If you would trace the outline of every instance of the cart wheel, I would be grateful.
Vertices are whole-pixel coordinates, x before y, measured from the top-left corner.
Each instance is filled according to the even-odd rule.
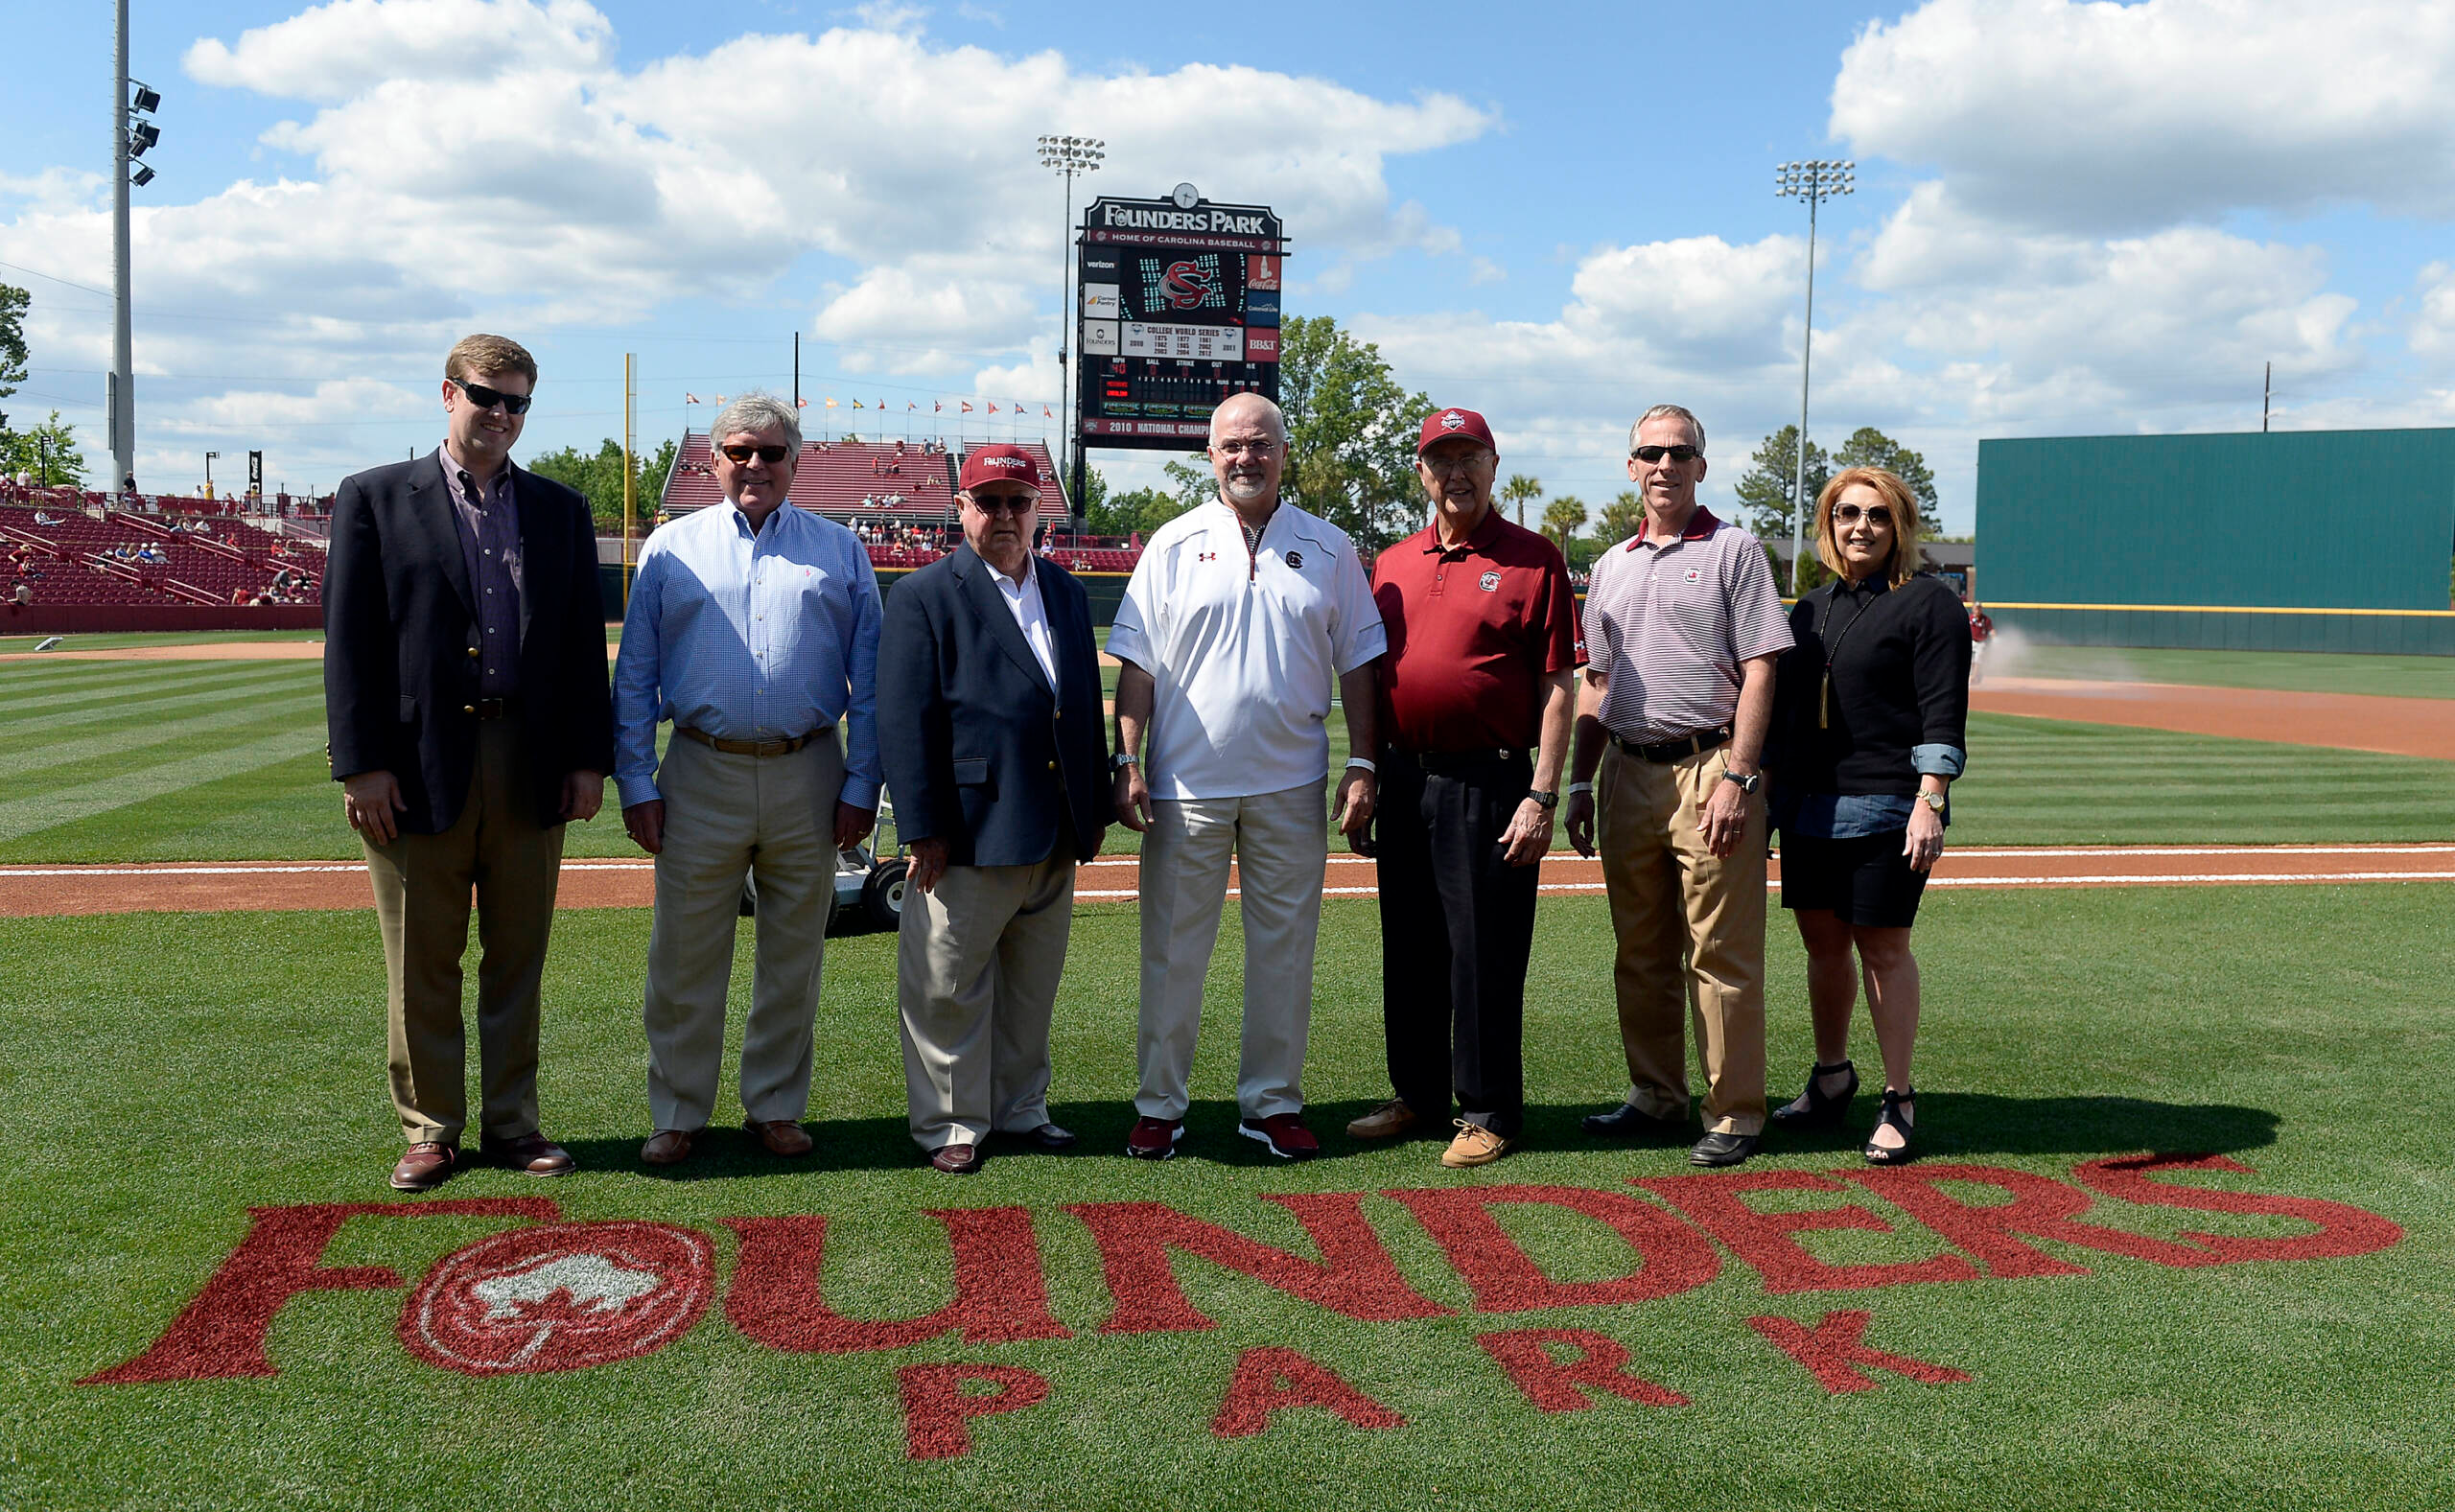
[[[907,883],[908,861],[900,858],[878,865],[864,884],[862,896],[863,906],[872,921],[881,930],[899,930]]]

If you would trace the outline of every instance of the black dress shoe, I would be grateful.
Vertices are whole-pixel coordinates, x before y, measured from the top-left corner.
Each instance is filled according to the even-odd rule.
[[[1835,1128],[1844,1125],[1852,1103],[1860,1088],[1853,1061],[1846,1059],[1835,1065],[1816,1064],[1811,1067],[1802,1100],[1806,1105],[1802,1107],[1797,1101],[1784,1105],[1771,1112],[1771,1120],[1788,1129]],[[1848,1072],[1847,1083],[1839,1092],[1828,1095],[1822,1091],[1822,1080],[1826,1075]]]
[[[1078,1136],[1052,1122],[1046,1122],[1029,1130],[1008,1131],[1004,1137],[1052,1152],[1064,1151],[1073,1147],[1078,1141]]]
[[[1684,1137],[1687,1130],[1686,1119],[1660,1119],[1630,1105],[1625,1104],[1608,1111],[1585,1116],[1581,1120],[1581,1128],[1587,1134],[1605,1137],[1672,1139]]]
[[[1709,1132],[1695,1144],[1690,1152],[1690,1165],[1708,1168],[1733,1166],[1742,1163],[1757,1151],[1759,1136],[1723,1132]]]

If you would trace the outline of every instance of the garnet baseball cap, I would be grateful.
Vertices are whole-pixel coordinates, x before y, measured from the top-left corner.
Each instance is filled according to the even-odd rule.
[[[997,481],[1020,483],[1038,495],[1041,481],[1036,462],[1024,449],[1011,444],[989,444],[972,449],[966,454],[960,474],[959,489],[968,492],[984,483]]]
[[[1476,411],[1453,407],[1437,411],[1422,423],[1417,451],[1419,455],[1434,443],[1451,437],[1467,437],[1497,453],[1497,448],[1485,418]]]

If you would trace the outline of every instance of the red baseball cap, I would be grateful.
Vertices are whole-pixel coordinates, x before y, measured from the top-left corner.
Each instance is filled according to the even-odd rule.
[[[1019,483],[1029,488],[1036,496],[1040,493],[1041,480],[1037,464],[1029,453],[1016,445],[999,443],[981,446],[967,452],[961,470],[959,488],[966,493],[984,483],[997,481]]]
[[[1485,418],[1474,410],[1452,407],[1440,410],[1426,418],[1422,424],[1417,450],[1419,455],[1436,442],[1452,437],[1467,437],[1497,453],[1497,448]]]

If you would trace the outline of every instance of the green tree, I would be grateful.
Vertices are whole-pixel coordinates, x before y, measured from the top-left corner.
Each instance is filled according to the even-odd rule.
[[[1523,527],[1526,522],[1526,505],[1542,498],[1543,486],[1538,478],[1529,475],[1516,474],[1509,477],[1498,491],[1498,498],[1506,505],[1514,506],[1514,522]]]
[[[88,470],[75,437],[75,426],[62,422],[55,409],[46,422],[23,431],[0,431],[0,472],[12,477],[21,473],[32,475],[39,485],[67,484],[83,486]]]
[[[622,522],[623,487],[622,449],[620,441],[608,437],[592,455],[571,446],[535,457],[527,465],[531,472],[575,488],[587,500],[599,531],[619,534]],[[652,453],[635,453],[634,524],[644,525],[654,518],[662,487],[678,453],[678,442],[668,437]]]
[[[1415,445],[1421,420],[1434,407],[1426,394],[1405,392],[1373,343],[1358,343],[1328,316],[1292,318],[1281,327],[1280,403],[1289,428],[1289,451],[1281,481],[1282,497],[1342,527],[1368,552],[1414,530],[1421,519],[1423,502],[1415,472]],[[1204,498],[1213,489],[1208,473],[1200,475]]]
[[[1742,508],[1742,523],[1761,540],[1769,543],[1789,543],[1794,535],[1793,508],[1798,458],[1798,429],[1788,425],[1765,439],[1750,457],[1750,466],[1734,489]],[[1811,504],[1834,471],[1830,454],[1812,441],[1808,445],[1805,498]]]
[[[23,334],[23,319],[32,299],[27,290],[0,284],[0,399],[12,394],[27,376],[29,354]]]
[[[1589,517],[1587,506],[1574,496],[1564,495],[1552,500],[1546,509],[1543,519],[1543,533],[1552,538],[1566,557],[1571,538],[1587,523]]]
[[[1138,531],[1147,535],[1187,507],[1181,496],[1157,488],[1147,487],[1117,494],[1110,494],[1104,481],[1093,483],[1099,475],[1092,471],[1087,475],[1086,496],[1092,500],[1087,515],[1087,529],[1094,535],[1124,537]]]
[[[1932,474],[1921,455],[1871,427],[1861,427],[1854,432],[1834,455],[1835,471],[1856,466],[1876,467],[1892,473],[1908,485],[1917,500],[1924,527],[1922,538],[1932,536],[1938,520],[1938,501]]]
[[[1602,508],[1597,523],[1597,537],[1600,545],[1606,546],[1632,539],[1646,527],[1642,499],[1635,490],[1624,490]]]

